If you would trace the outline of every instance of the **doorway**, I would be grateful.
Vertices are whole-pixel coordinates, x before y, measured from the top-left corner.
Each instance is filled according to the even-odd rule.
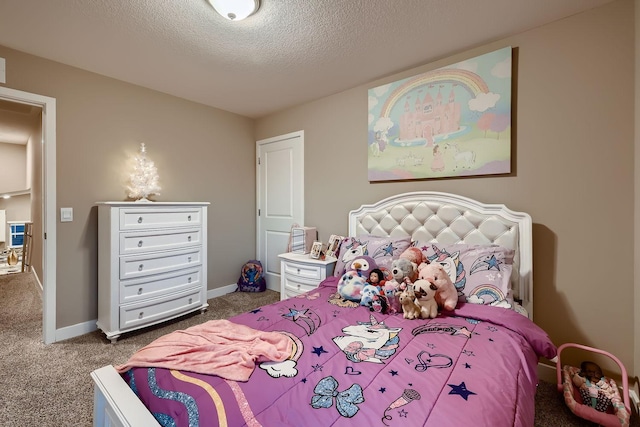
[[[46,96],[0,87],[0,100],[21,104],[36,106],[42,108],[42,138],[40,150],[42,162],[41,179],[39,183],[32,183],[32,186],[39,185],[41,190],[41,210],[38,214],[42,220],[42,271],[38,273],[43,290],[43,340],[46,345],[56,341],[56,214],[56,99]]]
[[[288,240],[291,228],[294,224],[303,225],[304,217],[304,131],[300,131],[264,140],[257,141],[256,187],[257,203],[258,208],[256,229],[257,233],[257,259],[261,261],[268,289],[280,291],[280,262],[278,255],[287,251]]]

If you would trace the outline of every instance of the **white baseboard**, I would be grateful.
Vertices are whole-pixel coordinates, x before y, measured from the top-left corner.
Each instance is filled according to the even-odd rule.
[[[56,330],[55,334],[56,342],[72,338],[92,332],[97,330],[96,320],[92,320],[62,328]]]
[[[553,384],[557,384],[557,374],[556,367],[548,365],[542,363],[538,363],[538,367],[537,370],[539,379]]]
[[[57,328],[55,333],[56,341],[60,341],[72,338],[89,333],[97,330],[96,319],[81,323],[58,329]],[[207,299],[218,297],[233,292],[237,289],[237,284],[232,284],[223,287],[207,290]],[[40,282],[34,272],[36,279],[42,288]]]
[[[229,293],[236,292],[234,291],[238,288],[237,284],[233,284],[209,290],[207,292],[207,299],[209,299],[225,295]]]

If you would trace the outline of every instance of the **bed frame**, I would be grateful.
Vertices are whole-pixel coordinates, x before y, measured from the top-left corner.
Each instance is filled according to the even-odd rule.
[[[395,237],[410,236],[415,240],[444,244],[496,244],[515,250],[513,271],[511,279],[514,297],[526,310],[529,317],[533,317],[532,236],[532,222],[529,214],[513,211],[502,204],[486,204],[461,196],[447,193],[423,191],[395,195],[372,204],[367,204],[349,213],[349,237],[364,234]],[[160,425],[110,364],[91,373],[94,384],[94,426],[141,426],[148,427]]]

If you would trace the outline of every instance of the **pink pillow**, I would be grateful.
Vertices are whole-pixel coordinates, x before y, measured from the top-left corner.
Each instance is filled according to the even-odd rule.
[[[426,243],[416,242],[415,246],[420,248],[429,262],[439,262],[444,266],[458,292],[459,301],[480,304],[490,304],[505,300],[510,293],[510,282],[513,265],[514,250],[495,245],[468,245],[464,244],[442,245],[435,243]]]

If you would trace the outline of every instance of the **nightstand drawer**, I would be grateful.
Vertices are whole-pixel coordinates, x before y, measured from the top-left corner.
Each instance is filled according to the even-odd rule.
[[[163,273],[179,269],[193,267],[202,263],[202,255],[200,246],[189,250],[154,253],[134,256],[120,257],[120,279],[128,279]]]
[[[156,228],[167,228],[191,226],[200,226],[202,223],[202,209],[198,208],[171,208],[161,209],[155,208],[133,208],[120,210],[120,231]]]
[[[128,280],[120,282],[120,303],[131,303],[150,298],[156,298],[168,294],[180,292],[194,287],[201,287],[201,270],[199,267],[195,269],[187,269],[156,276],[156,275],[144,277],[139,279]]]
[[[288,261],[283,263],[284,265],[284,271],[281,272],[281,274],[296,276],[298,278],[303,279],[318,280],[322,279],[322,276],[324,269],[322,266],[316,265],[305,264]]]
[[[202,293],[202,289],[195,289],[191,291],[176,295],[169,298],[148,300],[137,304],[126,305],[120,306],[120,329],[130,328],[170,318],[200,307],[202,303],[201,297]]]
[[[283,280],[283,285],[284,291],[287,296],[293,296],[301,294],[310,291],[318,287],[319,282],[310,283],[306,283],[293,279],[286,275]]]
[[[120,233],[120,255],[125,255],[152,251],[178,249],[190,246],[201,245],[201,229],[195,228],[196,229],[178,230],[159,230],[129,233]]]

